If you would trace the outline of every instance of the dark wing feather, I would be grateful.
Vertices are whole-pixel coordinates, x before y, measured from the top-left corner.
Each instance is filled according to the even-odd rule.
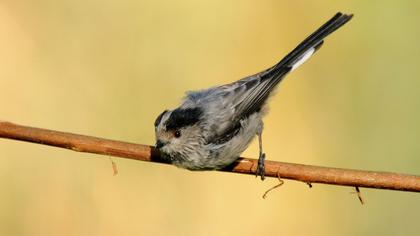
[[[321,47],[324,38],[342,26],[352,18],[352,15],[338,13],[310,35],[285,57],[282,60],[272,67],[264,71],[231,84],[235,88],[232,92],[236,94],[230,95],[235,98],[232,104],[234,108],[234,113],[230,120],[231,120],[231,126],[225,127],[225,131],[220,133],[212,140],[225,140],[225,137],[231,137],[233,132],[237,132],[239,121],[260,110],[273,90],[290,71],[301,62],[308,52],[312,54]]]

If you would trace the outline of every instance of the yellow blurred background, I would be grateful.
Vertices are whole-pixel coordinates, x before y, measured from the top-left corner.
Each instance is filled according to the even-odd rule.
[[[252,1],[192,1],[184,0],[170,1],[132,0],[112,1],[50,0],[28,1],[2,0],[0,6],[0,119],[27,125],[146,144],[154,144],[153,120],[163,109],[176,107],[186,90],[193,90],[230,82],[260,71],[274,64],[309,34],[338,11],[356,14],[351,22],[328,38],[319,53],[285,80],[270,102],[271,112],[265,119],[264,146],[268,159],[282,161],[338,167],[420,174],[420,69],[418,57],[420,53],[420,1],[279,1],[274,0]],[[192,172],[169,166],[114,158],[120,173],[114,177],[109,159],[103,156],[78,153],[51,147],[1,139],[0,144],[0,235],[359,235],[417,235],[420,231],[420,194],[362,189],[367,205],[361,206],[352,188],[316,185],[311,189],[303,183],[288,181],[265,200],[261,199],[263,192],[278,182],[274,178],[262,182],[254,177],[216,172]],[[257,157],[257,147],[254,142],[243,156]]]

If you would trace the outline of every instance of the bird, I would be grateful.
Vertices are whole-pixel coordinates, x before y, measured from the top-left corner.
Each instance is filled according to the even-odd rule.
[[[220,170],[230,165],[238,159],[240,155],[249,145],[254,138],[258,136],[259,150],[258,166],[255,171],[256,176],[260,176],[263,181],[265,177],[265,154],[262,146],[263,118],[267,113],[267,100],[285,76],[299,67],[319,50],[324,42],[324,38],[331,34],[352,19],[353,14],[345,14],[338,12],[334,16],[306,38],[302,42],[275,65],[263,71],[228,84],[216,86],[196,91],[188,91],[179,107],[169,110],[164,110],[154,121],[156,141],[155,148],[159,151],[162,159],[178,167],[190,170]]]

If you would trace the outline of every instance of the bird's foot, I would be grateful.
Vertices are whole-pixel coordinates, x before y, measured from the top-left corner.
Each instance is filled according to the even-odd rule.
[[[265,153],[262,153],[259,157],[258,161],[258,165],[256,171],[256,177],[260,176],[262,181],[263,180],[265,179],[265,162],[264,164],[265,158]]]

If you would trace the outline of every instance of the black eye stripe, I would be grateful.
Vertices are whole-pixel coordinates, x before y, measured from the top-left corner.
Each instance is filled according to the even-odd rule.
[[[176,130],[186,126],[190,126],[196,124],[199,120],[202,114],[202,110],[199,108],[189,108],[185,109],[177,109],[173,111],[166,122],[166,129],[169,130]]]
[[[154,123],[154,126],[157,127],[160,123],[162,119],[162,118],[164,115],[165,114],[169,111],[167,110],[166,110],[162,112],[156,119]]]

